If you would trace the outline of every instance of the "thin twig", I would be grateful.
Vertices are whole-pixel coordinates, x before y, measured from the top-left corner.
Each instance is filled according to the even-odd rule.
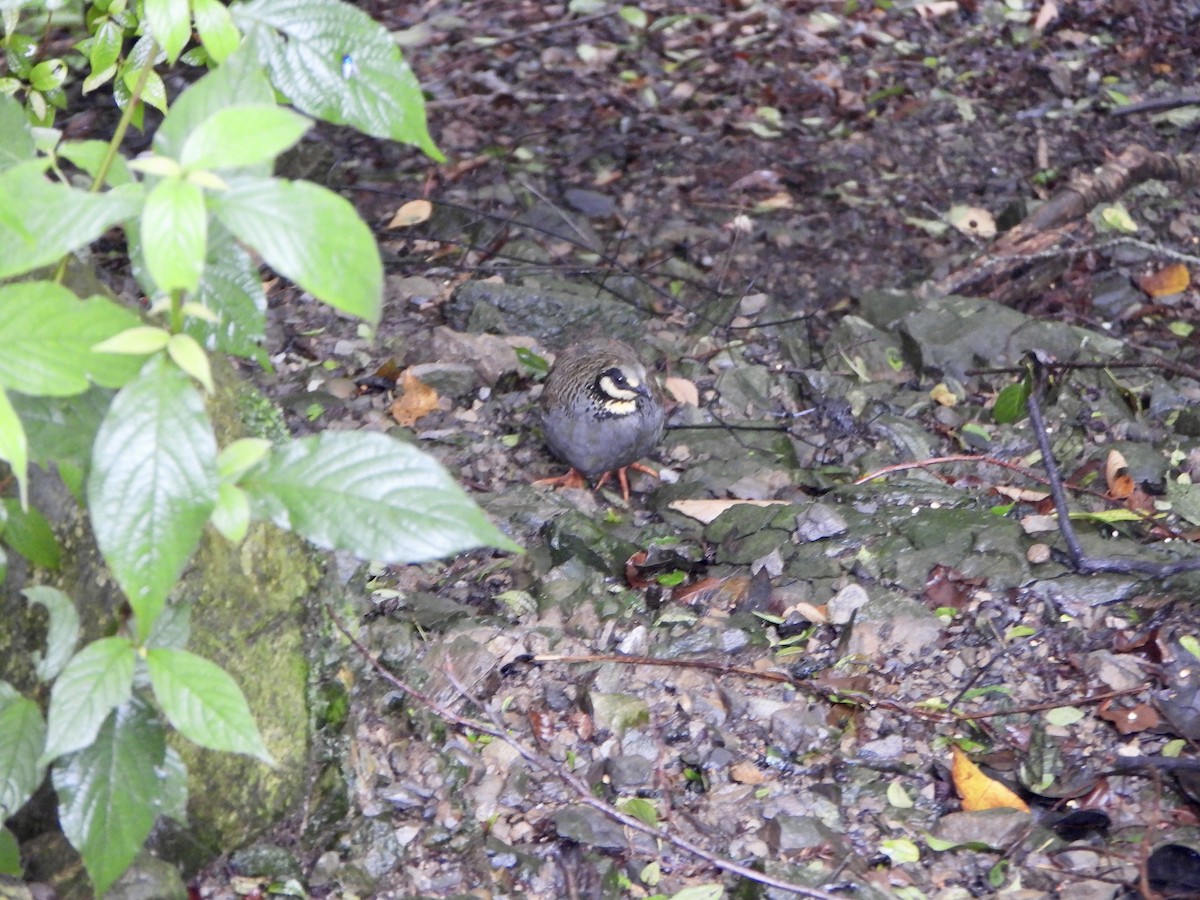
[[[576,793],[580,801],[627,827],[674,846],[703,860],[718,869],[767,886],[817,900],[844,900],[835,894],[778,879],[717,855],[687,839],[662,829],[655,828],[625,813],[593,795],[589,786],[573,773],[564,770],[555,762],[514,740],[486,706],[471,697],[459,680],[448,669],[443,672],[454,688],[489,716],[490,723],[468,718],[456,713],[388,671],[347,629],[330,606],[326,604],[326,611],[336,627],[360,655],[383,679],[408,696],[416,700],[444,721],[503,741],[529,764],[562,782]]]

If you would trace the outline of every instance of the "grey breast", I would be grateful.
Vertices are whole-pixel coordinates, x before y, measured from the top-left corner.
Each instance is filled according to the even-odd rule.
[[[601,417],[594,405],[581,396],[571,407],[547,409],[543,417],[546,442],[554,453],[591,480],[605,472],[626,466],[644,456],[654,448],[661,436],[663,424],[663,410],[647,398],[639,398],[637,414]]]

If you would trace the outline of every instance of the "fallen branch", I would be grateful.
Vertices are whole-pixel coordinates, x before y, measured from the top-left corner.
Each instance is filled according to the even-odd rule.
[[[1179,182],[1186,187],[1200,184],[1200,154],[1175,155],[1153,151],[1141,145],[1133,145],[1091,174],[1077,176],[1063,189],[995,243],[988,253],[930,286],[930,293],[984,296],[1009,304],[1035,293],[1060,274],[1066,259],[1093,248],[1087,245],[1092,235],[1086,221],[1087,214],[1098,205],[1115,201],[1133,187],[1148,180]]]

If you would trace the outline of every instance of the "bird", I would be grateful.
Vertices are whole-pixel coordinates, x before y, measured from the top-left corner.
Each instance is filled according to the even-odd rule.
[[[664,427],[663,397],[634,348],[616,339],[592,339],[576,343],[563,350],[548,373],[541,397],[541,414],[545,442],[553,453],[572,467],[565,476],[542,479],[533,483],[581,487],[599,477],[598,489],[615,470],[626,503],[630,497],[627,469],[632,467],[657,477],[656,471],[636,463],[660,442]]]

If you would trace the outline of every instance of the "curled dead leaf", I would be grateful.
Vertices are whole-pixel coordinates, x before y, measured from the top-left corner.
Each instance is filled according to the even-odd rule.
[[[1138,279],[1139,287],[1152,298],[1156,298],[1180,293],[1188,288],[1190,284],[1190,274],[1186,266],[1182,264],[1173,264]]]
[[[953,759],[951,770],[952,780],[961,799],[964,811],[979,811],[1000,808],[1016,809],[1026,812],[1030,811],[1028,805],[1017,795],[1007,787],[986,775],[957,747],[952,747]]]
[[[396,422],[402,426],[409,427],[416,423],[419,419],[438,408],[440,399],[436,391],[417,378],[410,370],[405,370],[400,379],[401,394],[392,402],[391,413]]]
[[[1135,487],[1134,481],[1129,473],[1126,458],[1118,450],[1110,450],[1106,460],[1105,471],[1106,483],[1109,496],[1114,499],[1127,499],[1134,493]]]

